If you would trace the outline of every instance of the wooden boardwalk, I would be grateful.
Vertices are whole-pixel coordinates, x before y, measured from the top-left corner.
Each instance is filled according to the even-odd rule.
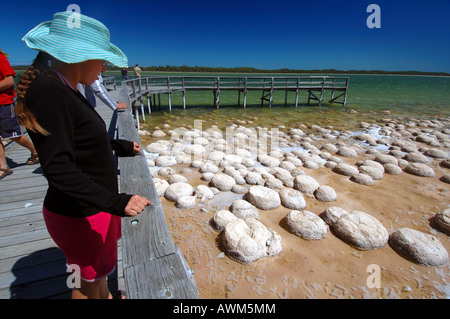
[[[243,93],[243,107],[245,108],[247,104],[247,93],[250,91],[262,91],[261,104],[262,106],[266,100],[271,107],[274,91],[285,91],[285,104],[287,104],[287,96],[288,92],[296,92],[295,105],[297,108],[299,101],[299,93],[305,90],[308,94],[307,104],[309,105],[311,100],[317,101],[320,106],[325,99],[324,92],[331,92],[328,103],[335,103],[346,105],[349,86],[349,77],[312,76],[266,77],[258,76],[246,77],[231,76],[145,76],[140,78],[134,78],[126,81],[132,93],[130,99],[131,104],[145,97],[149,98],[153,95],[165,94],[169,94],[169,108],[171,110],[170,95],[175,92],[181,92],[183,97],[183,107],[186,108],[185,93],[188,91],[212,91],[214,94],[214,106],[219,107],[220,101],[219,97],[221,91],[238,91],[238,105],[241,106],[241,93]],[[149,99],[150,105],[156,102]],[[112,80],[111,76],[107,78]]]

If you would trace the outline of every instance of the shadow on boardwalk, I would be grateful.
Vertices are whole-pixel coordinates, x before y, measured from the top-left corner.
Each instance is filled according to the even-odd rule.
[[[70,298],[71,290],[67,286],[66,281],[69,273],[66,273],[66,261],[63,252],[57,248],[49,248],[32,253],[21,258],[13,265],[11,271],[15,278],[10,287],[10,299],[34,299],[57,298]]]

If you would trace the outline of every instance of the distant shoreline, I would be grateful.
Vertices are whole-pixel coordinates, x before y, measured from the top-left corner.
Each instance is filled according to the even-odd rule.
[[[282,69],[272,69],[274,70],[259,69],[248,67],[241,67],[227,68],[223,67],[183,66],[172,66],[169,65],[165,66],[140,66],[142,71],[153,72],[199,73],[236,73],[259,74],[265,73],[266,74],[295,74],[299,73],[308,74],[343,74],[377,75],[408,75],[431,76],[442,76],[449,77],[450,73],[442,72],[405,71],[394,71],[372,70],[346,70],[324,69],[304,70]],[[12,69],[19,70],[25,70],[30,66],[26,65],[15,65]],[[109,66],[107,69],[108,71],[121,70],[117,67]],[[131,64],[128,69],[132,69]]]

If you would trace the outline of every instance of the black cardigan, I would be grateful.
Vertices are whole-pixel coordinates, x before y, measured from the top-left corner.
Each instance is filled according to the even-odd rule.
[[[124,210],[132,195],[118,193],[117,169],[113,149],[117,155],[126,156],[134,155],[133,143],[125,140],[110,140],[103,120],[80,93],[69,88],[51,73],[46,73],[37,78],[30,87],[27,93],[25,102],[34,114],[39,124],[49,132],[49,136],[28,132],[38,153],[43,172],[48,181],[49,187],[44,202],[44,206],[53,213],[74,217],[90,216],[102,211],[115,215],[124,216]]]

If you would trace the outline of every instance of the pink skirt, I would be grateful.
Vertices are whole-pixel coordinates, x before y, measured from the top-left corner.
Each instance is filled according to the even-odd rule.
[[[115,269],[117,262],[117,242],[121,235],[121,217],[102,212],[91,216],[78,218],[65,216],[53,213],[43,207],[43,213],[48,232],[57,245],[64,253],[66,257],[68,266],[73,270],[84,280],[88,282],[92,282],[110,275]]]

